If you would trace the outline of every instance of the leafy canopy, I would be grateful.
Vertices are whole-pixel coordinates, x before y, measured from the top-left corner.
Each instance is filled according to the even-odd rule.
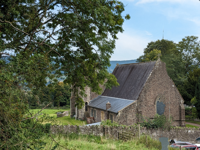
[[[47,77],[51,80],[55,81],[59,78],[65,77],[64,82],[70,84],[77,95],[77,99],[76,103],[79,109],[83,106],[83,100],[79,95],[78,86],[80,89],[80,94],[84,96],[84,86],[90,86],[94,92],[100,93],[101,89],[98,84],[104,84],[109,88],[118,85],[116,78],[107,72],[107,68],[109,65],[109,59],[112,54],[115,47],[115,41],[119,32],[124,32],[122,27],[124,20],[122,14],[124,7],[123,3],[117,0],[41,0],[1,0],[0,3],[0,59],[0,83],[0,126],[1,132],[0,137],[1,141],[0,146],[4,149],[12,149],[25,146],[28,141],[34,143],[35,139],[31,140],[32,135],[24,137],[22,127],[22,121],[28,110],[27,100],[23,88],[38,89],[45,87]],[[3,59],[5,55],[11,55],[8,63]],[[129,14],[124,19],[130,19]],[[107,79],[106,83],[103,82]]]

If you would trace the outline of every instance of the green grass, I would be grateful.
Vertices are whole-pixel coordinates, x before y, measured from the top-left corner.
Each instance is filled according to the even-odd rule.
[[[70,111],[69,110],[71,109],[43,109],[45,110],[41,110],[43,111],[39,113],[43,113],[44,115],[44,113],[49,114],[54,114],[56,117],[56,112]],[[33,113],[37,113],[42,109],[30,109],[30,112]]]
[[[192,125],[186,124],[186,127],[194,128],[198,129],[196,128],[200,128],[199,127]]]
[[[141,137],[141,140],[135,139],[125,142],[117,140],[107,139],[103,137],[90,135],[83,135],[71,134],[69,135],[52,135],[55,141],[52,141],[52,138],[47,136],[42,137],[41,140],[47,143],[43,150],[49,150],[53,148],[56,144],[56,142],[60,144],[61,145],[58,149],[58,146],[57,149],[63,150],[66,148],[72,150],[157,150],[161,149],[161,144],[160,142],[149,138],[149,136],[147,139],[150,141],[145,141],[142,139],[146,139],[146,137]]]
[[[200,125],[200,122],[198,121],[186,120],[186,122],[188,122],[198,124]]]
[[[53,125],[55,124],[60,125],[85,125],[86,123],[86,121],[75,120],[75,119],[70,118],[70,116],[66,116],[57,118],[57,116],[56,112],[60,112],[69,111],[69,109],[44,109],[43,111],[39,113],[40,115],[36,116],[38,117],[38,121],[43,124],[50,123]],[[30,109],[30,112],[34,114],[38,113],[41,109]],[[46,113],[46,115],[50,117],[43,119]],[[48,119],[49,118],[51,119]]]

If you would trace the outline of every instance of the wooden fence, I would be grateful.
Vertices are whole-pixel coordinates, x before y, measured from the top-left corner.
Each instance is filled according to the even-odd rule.
[[[118,132],[118,139],[121,140],[125,141],[133,139],[133,138],[135,135],[135,133],[125,132],[121,132],[123,133]]]

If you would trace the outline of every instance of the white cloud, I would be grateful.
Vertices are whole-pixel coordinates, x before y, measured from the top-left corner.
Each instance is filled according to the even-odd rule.
[[[145,31],[146,35],[150,35],[149,36],[153,34],[149,33],[151,32]]]
[[[116,50],[115,48],[114,53],[111,57],[111,60],[129,60],[136,59],[143,54],[143,51],[144,49],[147,45],[150,40],[146,37],[137,32],[129,31],[131,30],[126,30],[126,32],[120,33],[118,35],[118,40],[116,42]]]
[[[200,26],[200,19],[196,18],[188,18],[187,20],[192,22],[196,24],[198,26]]]

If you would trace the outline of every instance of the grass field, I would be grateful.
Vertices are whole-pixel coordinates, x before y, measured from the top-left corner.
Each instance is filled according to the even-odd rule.
[[[60,137],[57,135],[52,135],[55,141],[53,141],[51,137],[44,136],[41,140],[47,143],[45,147],[41,149],[48,150],[49,150],[56,146],[56,142],[57,142],[61,145],[58,149],[58,147],[55,149],[63,150],[66,148],[72,150],[160,150],[161,148],[161,143],[158,141],[154,140],[149,137],[148,138],[147,137],[148,141],[146,141],[146,136],[142,137],[141,138],[140,140],[136,139],[131,140],[126,142],[116,140],[108,139],[104,138],[104,137],[89,135],[83,135],[72,134],[68,135],[61,135]]]
[[[188,122],[198,124],[200,125],[200,122],[198,121],[186,120],[186,122]]]
[[[192,125],[186,124],[186,127],[195,128],[199,128],[199,127]]]
[[[75,119],[70,118],[70,116],[66,116],[58,118],[57,119],[57,115],[56,112],[60,112],[69,111],[69,109],[46,109],[42,110],[37,117],[38,117],[38,121],[42,123],[43,124],[48,123],[60,125],[85,125],[86,123],[86,121],[75,120]],[[41,109],[30,109],[30,111],[33,115],[34,114],[38,113]],[[43,118],[46,115],[49,117],[44,119]]]

